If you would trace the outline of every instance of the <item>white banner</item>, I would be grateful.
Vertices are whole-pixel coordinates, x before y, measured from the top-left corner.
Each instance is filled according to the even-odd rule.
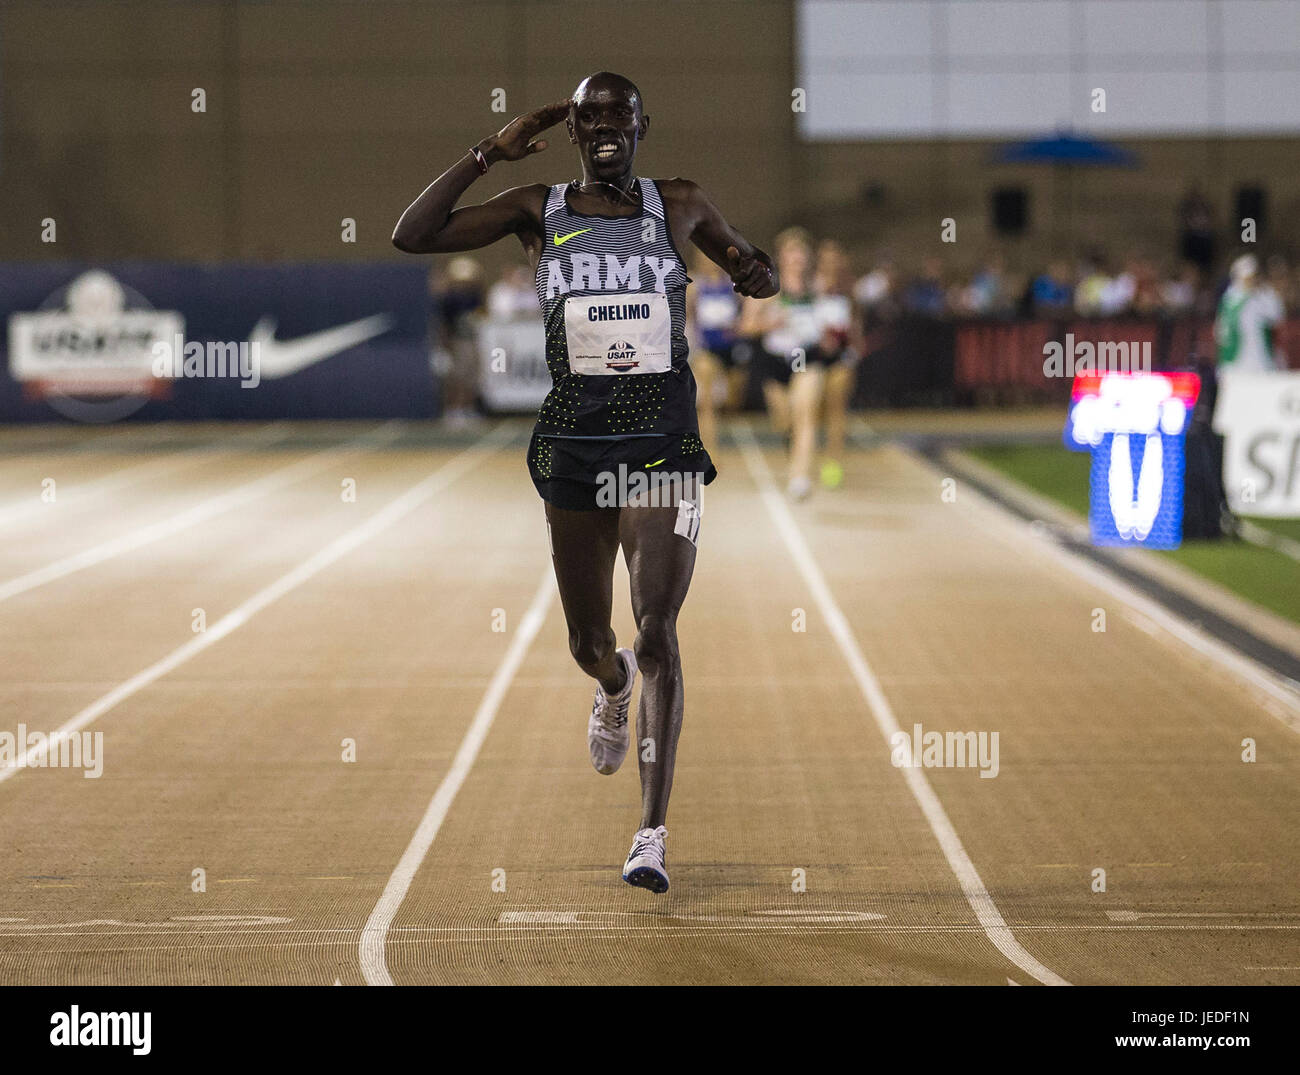
[[[1224,484],[1230,507],[1239,514],[1286,518],[1300,517],[1300,371],[1261,373],[1221,370],[1213,428],[1225,437]]]
[[[510,321],[488,320],[481,323],[478,332],[478,346],[480,361],[479,392],[482,403],[491,412],[536,412],[552,385],[546,362],[544,325],[539,317]]]

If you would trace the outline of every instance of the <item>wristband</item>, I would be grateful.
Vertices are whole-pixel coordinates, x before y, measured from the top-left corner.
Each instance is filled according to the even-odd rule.
[[[479,170],[480,174],[486,174],[488,170],[489,165],[484,155],[477,146],[473,146],[470,150]]]

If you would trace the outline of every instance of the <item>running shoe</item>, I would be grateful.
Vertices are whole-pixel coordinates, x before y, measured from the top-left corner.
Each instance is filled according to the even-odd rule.
[[[666,868],[665,851],[666,827],[662,826],[655,828],[646,828],[638,831],[623,869],[622,878],[628,884],[646,889],[657,894],[665,893],[669,887],[669,878]]]
[[[603,775],[613,774],[621,765],[629,748],[628,713],[637,671],[635,657],[631,649],[621,648],[617,652],[624,662],[627,674],[626,686],[616,695],[607,695],[601,685],[597,685],[593,707],[588,726],[589,753],[594,769]]]

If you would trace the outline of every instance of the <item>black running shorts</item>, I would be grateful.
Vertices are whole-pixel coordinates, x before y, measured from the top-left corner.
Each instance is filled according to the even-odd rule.
[[[603,507],[616,507],[657,481],[663,489],[666,482],[686,479],[689,475],[702,475],[704,484],[712,482],[718,472],[697,434],[609,439],[565,438],[534,434],[529,445],[527,460],[531,477],[542,499],[555,506],[566,510],[593,510]]]

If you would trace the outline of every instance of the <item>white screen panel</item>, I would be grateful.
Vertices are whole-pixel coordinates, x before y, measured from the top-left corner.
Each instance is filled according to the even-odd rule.
[[[809,109],[795,118],[800,135],[812,139],[1034,136],[1067,124],[1098,136],[1258,133],[1289,134],[1300,131],[1297,78],[1300,67],[1300,0],[808,0],[799,0],[796,23],[796,84],[809,90]],[[1091,112],[1091,91],[1098,86],[1107,92],[1106,114]]]

